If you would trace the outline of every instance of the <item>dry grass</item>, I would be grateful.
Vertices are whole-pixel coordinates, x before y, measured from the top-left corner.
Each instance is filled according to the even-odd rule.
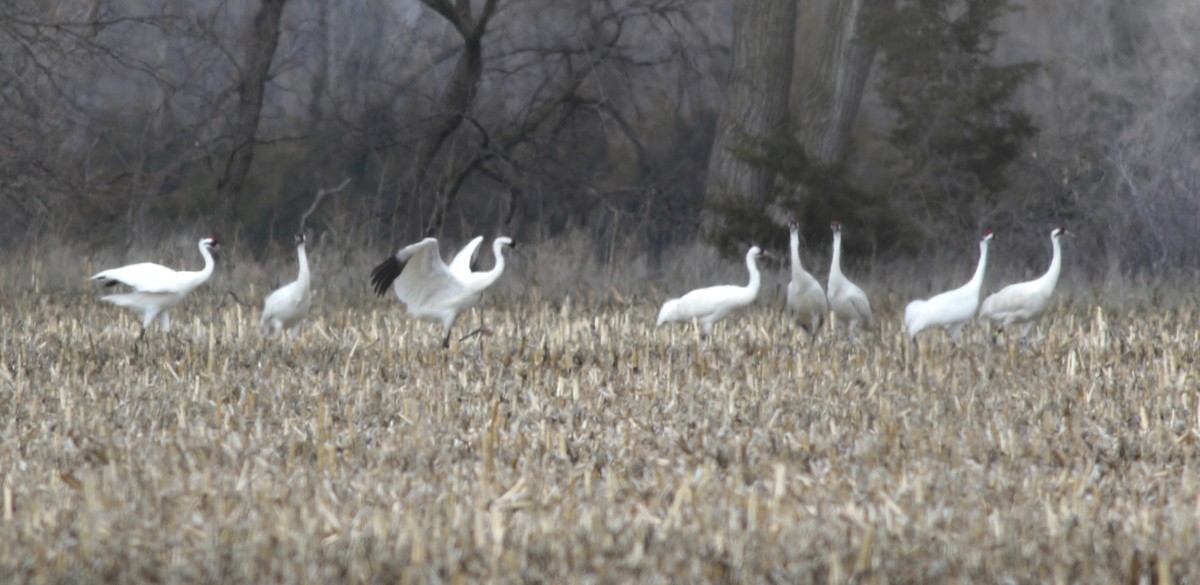
[[[901,336],[894,292],[874,300],[887,311],[877,331],[852,345],[830,334],[814,345],[782,322],[778,309],[761,306],[718,327],[715,338],[701,343],[689,327],[653,330],[654,304],[643,295],[592,302],[542,302],[535,288],[514,286],[486,309],[497,336],[440,350],[437,328],[404,320],[396,301],[317,297],[318,315],[293,343],[256,334],[257,309],[243,309],[212,285],[174,311],[171,339],[153,329],[137,354],[131,351],[138,320],[78,286],[67,292],[40,290],[9,273],[0,296],[0,574],[19,581],[422,582],[683,582],[718,581],[906,583],[953,582],[1200,582],[1200,497],[1194,469],[1200,417],[1197,307],[1128,313],[1090,308],[1086,294],[1067,295],[1028,352],[1010,344],[991,348],[977,328],[965,346],[953,349],[939,331],[914,350]]]

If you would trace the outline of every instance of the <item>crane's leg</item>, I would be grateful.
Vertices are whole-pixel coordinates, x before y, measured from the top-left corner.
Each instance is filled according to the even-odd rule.
[[[447,328],[443,341],[442,345],[443,349],[448,349],[450,346],[450,332],[449,328]]]
[[[460,341],[464,340],[477,335],[490,336],[494,333],[492,329],[486,326],[481,309],[479,310],[480,324],[479,328],[461,337]]]
[[[950,330],[950,335],[952,344],[956,346],[958,345],[961,337],[962,325],[951,326]]]
[[[1027,338],[1034,326],[1034,321],[1031,320],[1023,324],[1021,332],[1022,338]]]
[[[141,332],[138,337],[137,341],[140,341],[144,338],[146,331],[154,322],[159,316],[161,312],[151,309],[144,314]]]

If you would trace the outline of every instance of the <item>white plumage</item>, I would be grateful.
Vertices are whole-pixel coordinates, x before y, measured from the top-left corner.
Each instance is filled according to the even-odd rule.
[[[299,268],[298,276],[296,280],[275,290],[265,299],[260,327],[264,331],[272,330],[276,333],[291,329],[299,324],[308,316],[312,302],[310,273],[306,253],[304,232],[295,235]]]
[[[139,340],[145,335],[146,328],[158,318],[163,331],[170,332],[169,309],[177,305],[192,291],[208,280],[213,271],[214,263],[211,251],[218,247],[216,236],[208,236],[199,241],[198,246],[205,263],[201,271],[177,271],[155,263],[140,263],[102,271],[90,278],[96,281],[102,281],[107,288],[121,283],[132,288],[133,292],[103,296],[100,300],[141,312],[144,318]]]
[[[1069,232],[1060,227],[1055,227],[1051,233],[1053,253],[1050,265],[1046,273],[1037,279],[1009,285],[986,298],[980,308],[980,319],[990,322],[998,322],[997,331],[1002,331],[1005,327],[1015,324],[1021,325],[1021,338],[1026,337],[1038,318],[1044,313],[1056,286],[1061,270],[1061,237]]]
[[[406,304],[408,313],[411,317],[442,323],[444,336],[443,347],[449,347],[450,330],[459,313],[473,306],[480,300],[482,292],[494,283],[504,271],[505,263],[502,248],[513,245],[511,238],[499,237],[492,243],[496,262],[494,268],[485,272],[470,272],[470,258],[475,254],[471,247],[478,248],[478,237],[465,247],[453,261],[454,269],[443,263],[436,238],[428,238],[403,248],[376,267],[371,274],[374,291],[382,296],[390,286],[399,299]],[[467,260],[460,262],[458,258],[465,254]]]
[[[827,290],[829,308],[839,321],[846,323],[851,335],[860,325],[871,326],[873,322],[873,315],[868,298],[862,289],[847,279],[840,268],[842,230],[839,222],[835,221],[831,225],[833,233],[833,252]]]
[[[477,236],[467,243],[454,257],[448,267],[451,272],[461,278],[468,278],[474,271],[478,256],[480,246],[484,239],[484,236]]]
[[[682,297],[666,301],[659,312],[656,325],[660,326],[667,322],[698,320],[705,335],[710,334],[714,324],[734,311],[749,305],[755,300],[761,285],[761,276],[756,264],[756,259],[767,255],[757,246],[752,246],[746,254],[745,260],[749,274],[749,282],[746,286],[722,285],[693,290]]]
[[[787,289],[787,308],[809,334],[815,336],[825,320],[828,309],[828,301],[824,290],[817,280],[803,268],[799,252],[800,238],[798,224],[794,218],[789,224],[790,238],[791,270],[792,277]]]
[[[908,336],[912,339],[921,331],[935,327],[942,327],[949,331],[952,341],[957,342],[965,325],[974,316],[979,304],[979,297],[985,274],[989,244],[993,237],[992,232],[987,231],[979,241],[979,258],[977,267],[970,281],[958,288],[938,294],[927,300],[914,300],[907,305],[905,312],[905,322]]]

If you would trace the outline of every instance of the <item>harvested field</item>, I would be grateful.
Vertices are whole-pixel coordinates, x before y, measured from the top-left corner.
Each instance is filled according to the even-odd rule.
[[[853,343],[826,330],[815,345],[783,322],[778,305],[762,306],[718,326],[714,339],[699,341],[690,327],[653,328],[653,299],[586,303],[542,302],[535,293],[492,300],[485,312],[497,335],[440,349],[437,327],[407,321],[395,300],[325,303],[293,342],[256,334],[257,314],[210,289],[176,308],[171,338],[153,328],[135,354],[136,317],[97,301],[95,291],[39,292],[26,286],[0,295],[0,524],[0,573],[15,581],[424,582],[821,582],[844,583],[1019,582],[1200,582],[1200,498],[1195,467],[1200,416],[1197,309],[1115,311],[1062,301],[1025,351],[1013,342],[991,346],[977,326],[956,349],[937,331],[915,349],[902,336],[896,295],[876,299],[882,324]],[[478,317],[470,313],[459,322],[464,332]]]

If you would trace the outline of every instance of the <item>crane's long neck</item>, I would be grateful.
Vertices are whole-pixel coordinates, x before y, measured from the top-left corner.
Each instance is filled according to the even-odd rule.
[[[749,252],[746,257],[746,263],[749,274],[749,281],[745,289],[751,298],[756,297],[761,285],[761,275],[756,264],[756,256],[754,252]]]
[[[201,285],[211,276],[214,269],[214,260],[208,248],[205,245],[203,240],[199,244],[199,250],[204,260],[204,267],[201,271],[179,273],[187,277],[180,282],[184,294]]]
[[[297,247],[299,269],[297,281],[306,285],[310,283],[310,273],[307,258],[305,244],[301,242]]]
[[[973,287],[977,290],[981,288],[984,278],[988,254],[989,240],[985,240],[980,243],[980,255],[978,264],[975,272],[972,278],[966,286]]]
[[[199,282],[202,282],[208,279],[212,274],[214,267],[214,260],[207,246],[206,246],[203,241],[198,246],[204,260],[204,268],[198,272]]]
[[[833,248],[830,273],[830,277],[833,278],[835,274],[839,277],[843,275],[840,267],[841,251],[841,236],[840,232],[835,232],[833,239]]]
[[[1062,258],[1061,257],[1061,249],[1060,242],[1058,237],[1052,237],[1053,254],[1051,263],[1049,268],[1042,278],[1043,282],[1048,282],[1051,287],[1055,285],[1060,274]]]
[[[793,278],[796,278],[803,270],[801,259],[799,253],[799,236],[798,231],[791,231],[790,236],[790,245],[791,263]]]
[[[480,281],[482,284],[481,289],[486,288],[495,282],[501,275],[505,268],[505,259],[502,250],[504,243],[499,240],[493,241],[493,251],[496,261],[494,267],[490,270],[484,273]]]

